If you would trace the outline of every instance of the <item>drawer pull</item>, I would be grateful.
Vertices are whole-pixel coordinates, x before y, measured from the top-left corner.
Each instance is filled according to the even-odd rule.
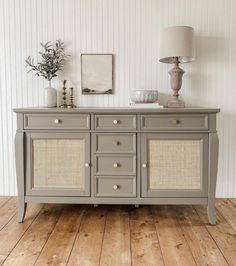
[[[56,124],[58,124],[62,121],[59,119],[55,119],[54,122]]]
[[[176,119],[172,119],[172,124],[180,124],[180,120]]]
[[[91,165],[89,163],[85,163],[85,167],[87,168]]]
[[[117,146],[120,145],[120,142],[116,140],[114,140],[113,143],[113,145]]]
[[[113,124],[116,125],[119,123],[119,120],[113,120]]]
[[[119,186],[115,184],[114,186],[113,184],[113,190],[118,190],[119,188]]]
[[[119,166],[119,164],[118,163],[114,163],[113,166],[114,168],[118,168]]]
[[[143,168],[147,168],[147,164],[145,163],[143,163],[142,166]]]

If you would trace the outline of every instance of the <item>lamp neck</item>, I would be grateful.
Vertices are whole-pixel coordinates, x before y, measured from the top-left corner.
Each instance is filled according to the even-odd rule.
[[[179,62],[179,57],[173,57],[173,62],[176,67],[179,67],[180,61]]]

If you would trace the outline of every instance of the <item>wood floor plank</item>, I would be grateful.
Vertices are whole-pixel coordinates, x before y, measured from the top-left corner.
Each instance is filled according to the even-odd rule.
[[[73,266],[78,265],[84,266],[85,265],[99,265],[99,261],[101,252],[103,238],[105,226],[107,209],[104,207],[95,208],[91,207],[86,210],[81,223],[80,229],[73,247],[71,255],[67,265]]]
[[[129,215],[128,212],[113,211],[109,211],[107,215],[106,225],[105,230],[102,248],[100,263],[101,266],[106,265],[118,266],[131,265],[130,239]]]
[[[179,223],[189,246],[196,262],[198,266],[205,265],[212,266],[219,265],[224,266],[228,265],[228,264],[224,257],[204,225],[195,210],[190,206],[177,206],[176,208],[172,208],[173,212],[175,212]]]
[[[16,266],[20,266],[33,265],[37,259],[42,250],[42,249],[55,226],[61,213],[62,206],[58,205],[45,205],[45,206],[27,231],[7,258],[3,265]]]
[[[25,219],[23,223],[18,223],[17,220],[17,213],[10,221],[0,232],[0,255],[4,255],[7,256],[12,250],[19,240],[29,227],[42,208],[42,204],[29,204],[26,214]]]
[[[160,247],[153,218],[150,208],[147,206],[140,206],[139,208],[135,208],[131,210],[129,215],[130,219],[131,241],[132,266],[133,265],[141,266],[146,265],[164,265]]]
[[[153,206],[151,207],[155,223],[157,232],[162,253],[165,265],[170,266],[177,265],[182,266],[186,266],[197,265],[193,257],[190,249],[184,237],[181,229],[176,218],[175,218],[173,214],[167,206]],[[175,206],[170,207],[175,209]]]
[[[0,196],[0,207],[6,203],[10,198],[11,197],[5,196]]]
[[[69,205],[64,208],[62,213],[54,229],[36,262],[35,265],[41,266],[42,265],[66,265],[77,233],[81,222],[81,218],[83,214],[84,208],[78,205]]]
[[[216,200],[216,207],[219,211],[232,227],[236,232],[236,206],[230,200],[226,199]]]
[[[234,266],[236,261],[236,233],[230,225],[217,209],[216,211],[217,219],[217,224],[213,226],[209,224],[207,216],[206,209],[204,206],[196,206],[194,207],[200,217],[202,221],[205,225],[208,231],[211,235],[219,248],[224,255],[229,265],[230,265]]]
[[[10,220],[16,213],[17,211],[17,198],[15,197],[13,197],[4,204],[2,206],[0,209],[0,230],[2,230],[2,229]]]

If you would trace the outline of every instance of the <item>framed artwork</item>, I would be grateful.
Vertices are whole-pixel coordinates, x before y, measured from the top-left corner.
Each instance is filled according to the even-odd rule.
[[[113,94],[113,54],[81,54],[81,80],[82,94]]]

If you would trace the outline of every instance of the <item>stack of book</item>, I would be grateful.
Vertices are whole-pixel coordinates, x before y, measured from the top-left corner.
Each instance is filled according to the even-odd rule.
[[[156,102],[154,103],[130,103],[130,108],[163,108],[163,106]]]

